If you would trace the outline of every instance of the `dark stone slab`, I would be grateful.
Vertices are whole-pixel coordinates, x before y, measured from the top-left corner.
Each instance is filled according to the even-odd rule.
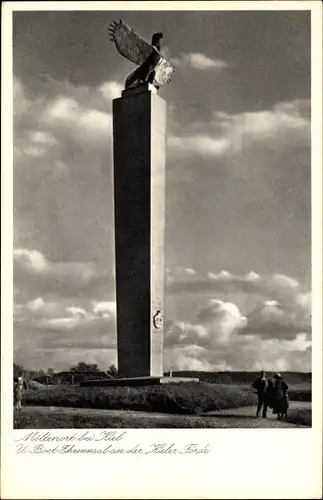
[[[102,386],[106,387],[108,386],[112,387],[123,386],[137,386],[158,385],[172,383],[180,383],[195,382],[199,382],[198,378],[169,377],[133,377],[131,378],[102,379],[95,380],[91,380],[80,382],[80,386]]]
[[[80,382],[80,386],[109,386],[113,387],[120,386],[135,386],[156,385],[160,385],[162,377],[134,377],[132,378],[127,378],[105,379],[91,380]]]

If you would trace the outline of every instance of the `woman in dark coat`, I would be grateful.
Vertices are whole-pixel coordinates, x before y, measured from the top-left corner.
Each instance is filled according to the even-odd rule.
[[[274,389],[274,395],[275,393],[274,402],[274,413],[277,413],[278,417],[278,420],[282,420],[287,417],[287,412],[289,405],[287,392],[288,390],[288,386],[279,373],[276,373],[274,377],[275,378]]]

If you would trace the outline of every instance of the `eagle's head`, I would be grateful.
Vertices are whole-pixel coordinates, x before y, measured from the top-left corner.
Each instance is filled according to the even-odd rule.
[[[151,45],[154,46],[158,46],[160,45],[160,41],[163,37],[163,34],[159,32],[158,33],[154,33],[152,36],[152,40]]]

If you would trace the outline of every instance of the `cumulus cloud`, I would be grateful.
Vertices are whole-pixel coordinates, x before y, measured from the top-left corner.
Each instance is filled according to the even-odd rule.
[[[80,333],[87,332],[92,336],[99,332],[103,327],[103,330],[112,318],[103,315],[101,316],[97,316],[93,314],[84,312],[84,314],[76,313],[75,309],[79,310],[83,308],[73,307],[74,311],[71,313],[71,308],[67,308],[66,312],[71,314],[70,316],[66,316],[54,318],[50,318],[43,321],[40,326],[52,332],[64,332],[71,329],[75,334],[74,339],[74,343],[77,342],[77,337]]]
[[[47,105],[42,116],[43,123],[53,127],[67,127],[72,135],[77,139],[85,141],[92,141],[96,142],[106,138],[111,133],[112,121],[111,114],[94,109],[86,108],[78,103],[75,99],[65,96],[58,96]]]
[[[37,311],[42,308],[43,308],[45,304],[44,300],[40,297],[37,298],[31,301],[27,304],[27,308],[28,308],[32,311]]]
[[[51,148],[58,144],[57,139],[50,133],[42,131],[36,130],[22,134],[21,138],[16,142],[15,152],[16,158],[19,157],[25,156],[33,158],[40,158],[47,154]]]
[[[221,129],[227,131],[238,140],[242,142],[244,139],[255,140],[259,138],[269,139],[277,134],[284,129],[293,131],[302,130],[309,131],[309,117],[303,108],[304,101],[296,100],[296,101],[285,103],[285,102],[274,105],[272,109],[254,112],[245,112],[238,114],[230,114],[222,112],[214,112],[214,118],[219,120]]]
[[[217,369],[222,370],[231,369],[228,365],[220,362],[215,365],[211,362],[208,362],[205,358],[206,353],[205,349],[190,345],[188,346],[173,347],[172,349],[165,348],[164,361],[165,371],[170,370],[182,370],[211,371]]]
[[[206,135],[196,134],[197,135],[185,136],[180,136],[170,135],[167,141],[168,146],[174,151],[186,156],[193,153],[197,154],[203,157],[214,157],[221,156],[229,150],[232,144],[229,138],[223,137],[211,137]]]
[[[41,297],[37,297],[27,302],[15,303],[14,306],[14,318],[16,322],[25,322],[31,320],[40,320],[44,318],[54,318],[63,314],[65,314],[65,308],[64,301],[57,302],[44,300],[45,299]]]
[[[28,133],[29,139],[36,144],[47,145],[52,145],[56,143],[57,142],[56,140],[50,133],[42,131],[36,130],[37,131],[32,131]]]
[[[254,272],[250,272],[242,276],[234,275],[227,271],[222,271],[218,273],[209,272],[203,279],[197,275],[190,279],[175,280],[168,285],[169,292],[179,294],[185,293],[196,294],[219,294],[228,293],[235,294],[239,293],[248,296],[255,296],[258,303],[257,307],[244,319],[245,323],[239,334],[253,333],[268,338],[294,338],[298,332],[311,333],[311,294],[302,290],[298,281],[286,275],[276,274],[262,276]],[[213,309],[218,313],[223,306],[215,300],[209,304],[207,308],[199,313],[200,319],[204,319],[213,314],[210,306],[213,302]]]
[[[14,251],[14,283],[16,292],[15,297],[16,302],[14,308],[14,333],[15,355],[17,360],[23,357],[23,365],[32,368],[37,365],[32,365],[32,360],[36,361],[37,356],[44,361],[49,358],[48,366],[58,367],[67,362],[85,360],[84,356],[91,357],[93,352],[102,349],[111,350],[112,354],[116,347],[116,305],[114,301],[105,301],[100,298],[107,295],[105,288],[108,279],[94,264],[78,262],[53,262],[38,250],[25,249],[19,248]],[[75,356],[73,360],[71,354],[72,350]]]
[[[222,70],[230,66],[226,62],[220,59],[213,59],[201,53],[184,53],[178,58],[172,58],[171,61],[175,66],[184,66],[186,65],[198,70]]]
[[[77,121],[83,114],[81,109],[76,100],[69,97],[59,96],[52,102],[48,105],[45,111],[45,119],[54,121],[57,120],[62,122],[66,121],[72,123]]]
[[[88,296],[97,300],[108,300],[113,298],[113,274],[111,262],[111,255],[113,251],[112,232],[113,207],[111,178],[112,168],[110,153],[111,139],[111,98],[120,85],[115,81],[102,81],[93,86],[77,85],[67,81],[57,81],[49,78],[40,81],[36,91],[18,79],[14,79],[15,95],[14,140],[15,148],[14,216],[16,249],[14,270],[15,290],[20,300],[32,300],[39,295],[48,300],[54,301],[58,297]],[[85,261],[89,255],[93,262]],[[67,262],[58,262],[64,258]]]
[[[25,159],[36,160],[51,156],[56,162],[60,160],[64,149],[69,147],[68,141],[72,140],[79,144],[82,149],[94,147],[106,148],[111,136],[112,124],[112,99],[120,96],[122,85],[115,81],[107,81],[100,84],[96,87],[76,86],[68,82],[60,82],[49,79],[42,92],[35,97],[30,97],[26,88],[21,81],[14,77],[14,134],[15,160],[21,162]]]
[[[15,117],[25,114],[29,112],[32,105],[32,100],[28,96],[25,88],[22,83],[18,78],[14,77],[13,80],[13,108]]]
[[[201,277],[192,267],[179,267],[166,273],[168,286],[167,295],[171,297],[175,294],[178,302],[189,295],[212,296],[214,301],[200,306],[195,317],[181,305],[179,314],[172,326],[172,332],[165,334],[165,360],[171,351],[177,351],[179,367],[190,366],[218,369],[228,367],[250,369],[268,363],[278,369],[294,364],[309,363],[310,355],[308,335],[310,331],[310,296],[293,278],[280,274],[264,276],[252,271],[243,276],[236,276],[227,271],[213,272]],[[82,347],[91,353],[99,349],[115,349],[116,330],[115,321],[114,280],[109,272],[93,262],[55,262],[37,249],[17,248],[15,252],[14,280],[17,303],[15,307],[15,327],[17,334],[17,349],[38,346],[56,353],[67,345],[80,355]],[[15,84],[15,126],[16,160],[30,158],[31,168],[53,169],[58,180],[71,172],[73,164],[78,168],[76,182],[88,180],[87,172],[96,166],[95,155],[99,146],[107,149],[107,142],[111,128],[111,101],[120,92],[121,86],[118,82],[104,82],[95,88],[79,87],[59,82],[51,82],[51,91],[35,98],[30,96],[20,81]],[[209,158],[238,153],[250,146],[270,144],[278,148],[282,144],[307,143],[309,130],[309,102],[299,100],[275,105],[271,109],[233,114],[215,112],[207,122],[189,123],[186,130],[175,128],[168,145],[173,153],[188,155],[196,154]],[[257,306],[252,312],[239,308],[229,294],[237,293],[257,298]],[[185,64],[202,64],[201,59],[187,58]],[[20,181],[20,186],[24,186],[27,177]],[[81,217],[86,221],[86,209]],[[86,197],[82,197],[82,203],[86,204]],[[97,168],[101,170],[101,159]]]
[[[26,299],[31,298],[40,293],[48,299],[54,300],[57,297],[80,297],[97,296],[99,299],[104,293],[104,289],[110,282],[112,287],[112,277],[108,275],[106,271],[98,268],[97,265],[91,262],[50,262],[47,257],[37,250],[23,249],[15,249],[13,253],[14,255],[14,284],[16,291]]]
[[[121,93],[124,87],[121,83],[114,81],[110,81],[103,83],[99,88],[99,90],[107,101],[109,102],[113,99],[121,97]]]
[[[248,315],[247,319],[247,323],[244,329],[239,333],[244,334],[255,334],[270,339],[277,338],[294,339],[297,334],[311,333],[311,315],[309,309],[301,308],[297,306],[297,296],[295,303],[280,303],[276,301],[266,301],[258,308]]]
[[[49,261],[42,253],[37,250],[21,249],[14,249],[13,253],[14,257],[15,267],[17,271],[48,275],[51,277],[70,278],[75,277],[82,282],[86,282],[96,275],[96,271],[94,265],[90,263],[66,262],[60,262],[54,263]]]
[[[253,145],[274,143],[283,147],[292,143],[296,145],[300,143],[309,145],[310,123],[309,111],[311,103],[307,100],[294,100],[296,101],[278,103],[271,109],[233,114],[222,112],[214,112],[211,119],[204,123],[192,123],[186,130],[185,134],[173,132],[168,139],[168,145],[172,151],[184,157],[194,154],[206,158],[218,157],[227,154],[236,154]]]
[[[19,249],[14,249],[13,253],[14,259],[16,265],[24,269],[37,273],[45,271],[48,267],[48,262],[45,256],[40,252],[36,250],[32,250],[17,248]]]
[[[205,348],[211,349],[218,345],[222,345],[229,342],[230,336],[233,332],[241,328],[245,325],[246,320],[241,314],[238,308],[234,304],[217,299],[211,299],[208,303],[206,307],[199,311],[196,318],[198,322],[194,324],[183,322],[176,322],[166,329],[165,338],[165,346],[178,345],[193,345]]]
[[[246,318],[241,314],[238,308],[235,304],[217,299],[211,299],[205,308],[199,311],[197,315],[197,320],[208,328],[213,335],[217,343],[223,344],[229,341],[231,333],[243,328],[247,322]]]
[[[172,269],[167,267],[165,269],[165,284],[170,285],[176,281],[184,280],[188,277],[192,277],[196,275],[197,274],[195,269],[187,267],[188,268],[186,268],[178,266],[173,268]]]
[[[116,343],[116,333],[115,316],[111,314],[101,314],[99,310],[94,310],[92,302],[88,300],[83,300],[81,305],[76,305],[71,299],[67,300],[62,298],[56,302],[46,302],[41,296],[25,304],[16,304],[14,311],[14,328],[15,332],[14,339],[16,360],[23,356],[23,365],[34,369],[39,363],[39,359],[48,359],[48,366],[67,368],[66,363],[77,362],[86,358],[93,356],[93,351],[97,353],[99,349],[109,350],[115,355]],[[74,352],[74,358],[70,353]]]
[[[165,321],[165,368],[212,370],[247,369],[286,369],[296,366],[303,370],[310,367],[311,295],[302,289],[296,280],[288,276],[277,274],[263,276],[253,271],[238,276],[224,270],[217,273],[211,272],[202,278],[193,268],[178,267],[167,272],[174,279],[168,286],[168,297],[175,293],[181,297],[194,293],[204,298],[194,317],[188,320],[188,314],[192,308],[181,307],[180,317],[171,322]],[[18,291],[14,312],[15,320],[15,350],[19,353],[32,345],[56,352],[64,346],[71,348],[80,354],[80,350],[116,349],[116,303],[114,299],[106,300],[106,292],[102,286],[102,275],[93,263],[51,262],[41,251],[20,248],[14,251],[15,263],[15,286]],[[232,301],[220,298],[224,293],[227,298],[238,293],[248,297],[255,295],[257,306],[247,313],[243,311]]]
[[[78,317],[85,318],[88,316],[87,313],[84,308],[75,306],[70,306],[66,308],[66,312],[72,314],[72,316]]]
[[[93,312],[98,315],[102,315],[104,317],[116,316],[116,302],[114,301],[108,301],[110,302],[104,301],[101,302],[97,301],[93,301]]]
[[[269,299],[280,299],[289,296],[294,297],[298,292],[301,293],[300,287],[299,283],[295,279],[285,275],[276,273],[275,274],[262,276],[252,271],[242,276],[235,275],[223,270],[219,273],[208,272],[206,276],[196,275],[190,279],[173,280],[168,286],[169,293],[192,293],[215,292],[235,292],[239,291],[248,294],[255,294],[263,296]]]
[[[174,350],[180,361],[178,366],[182,369],[225,370],[257,370],[263,368],[269,370],[285,370],[294,369],[302,371],[311,370],[311,293],[303,290],[297,280],[285,275],[275,274],[264,276],[252,271],[240,276],[224,271],[216,273],[210,271],[203,279],[197,274],[193,276],[174,275],[174,279],[168,286],[169,292],[178,294],[180,299],[191,294],[200,305],[194,318],[189,321],[184,320],[188,310],[184,308],[178,310],[182,316],[181,320],[165,323],[165,362],[168,368],[174,368],[175,359]],[[245,299],[254,304],[251,310],[242,312],[234,302],[220,299],[224,296],[229,297],[240,297],[240,302],[246,306]],[[206,300],[203,305],[200,300]]]
[[[196,271],[194,269],[190,268],[183,268],[182,272],[187,275],[195,275],[196,273]]]
[[[261,318],[258,316],[258,325],[261,329],[252,329],[255,324],[252,314],[244,318],[235,304],[213,299],[196,314],[196,323],[175,322],[166,328],[165,339],[165,369],[176,369],[209,370],[258,370],[262,369],[273,370],[288,370],[293,369],[303,371],[311,371],[311,342],[298,321],[291,322],[296,318],[289,317],[289,328],[284,330],[285,322],[280,322],[280,335],[263,335],[261,327]],[[272,300],[271,305],[267,303],[266,308],[273,308],[277,307]]]

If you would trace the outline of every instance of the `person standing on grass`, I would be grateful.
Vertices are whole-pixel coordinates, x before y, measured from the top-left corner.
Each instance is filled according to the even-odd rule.
[[[277,415],[278,420],[282,420],[287,417],[287,412],[289,405],[287,392],[289,387],[285,381],[280,373],[276,373],[274,376],[275,381],[274,386],[274,396],[275,394],[274,410]]]
[[[18,376],[14,376],[14,402],[15,408],[16,410],[20,410],[22,409],[22,405],[21,403],[22,399],[22,395],[23,389],[27,389],[27,384],[23,376],[22,372],[19,372]]]
[[[266,392],[267,384],[266,375],[264,371],[261,371],[260,374],[253,383],[252,386],[256,391],[258,400],[257,405],[257,411],[256,416],[259,417],[259,413],[263,407],[262,415],[264,419],[265,417],[266,419],[267,411],[267,403]]]

